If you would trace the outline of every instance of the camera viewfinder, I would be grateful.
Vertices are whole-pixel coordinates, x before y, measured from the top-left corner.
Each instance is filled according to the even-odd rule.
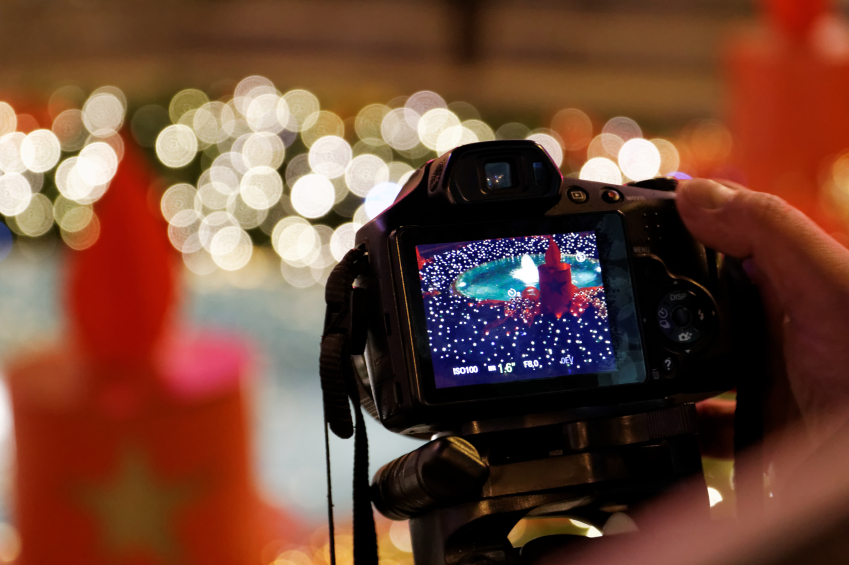
[[[514,186],[513,179],[512,168],[509,162],[501,161],[486,163],[484,167],[487,187],[492,190],[510,188]]]

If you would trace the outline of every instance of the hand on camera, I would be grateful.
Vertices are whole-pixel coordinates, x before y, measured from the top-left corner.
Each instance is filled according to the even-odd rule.
[[[696,238],[715,250],[744,260],[744,266],[762,295],[770,340],[772,380],[765,409],[766,434],[778,430],[801,418],[815,446],[830,435],[849,403],[849,251],[799,211],[773,195],[752,191],[733,183],[694,179],[680,183],[677,192],[677,206],[684,223]],[[714,402],[700,406],[700,413],[716,421],[725,421],[727,429],[729,406]],[[712,445],[722,456],[721,442],[714,438]]]

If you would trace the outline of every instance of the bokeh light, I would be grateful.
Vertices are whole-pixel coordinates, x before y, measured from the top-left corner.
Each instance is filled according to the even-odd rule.
[[[43,173],[53,168],[58,162],[61,152],[61,146],[58,138],[51,130],[39,129],[28,134],[23,141],[20,148],[21,159],[27,169],[34,172]]]
[[[33,195],[26,209],[15,216],[15,219],[18,227],[23,234],[32,237],[38,237],[48,232],[54,223],[53,210],[53,206],[49,199],[43,194],[38,193]]]
[[[591,120],[583,111],[573,108],[568,108],[560,111],[552,118],[551,127],[553,131],[557,132],[562,140],[564,148],[569,151],[576,151],[584,148],[589,144],[593,137],[593,128]]]
[[[389,180],[389,169],[387,165],[383,160],[376,156],[371,154],[365,154],[354,158],[348,166],[345,172],[345,177],[346,183],[350,191],[354,194],[361,197],[365,197],[374,185]]]
[[[6,173],[22,173],[27,169],[21,157],[21,147],[27,136],[21,132],[13,132],[0,137],[0,170]]]
[[[261,210],[265,210],[269,208],[279,200],[283,191],[283,182],[278,172],[270,167],[265,166],[253,167],[245,174],[240,183],[239,187],[239,191],[242,197],[247,204],[252,207]]]
[[[298,179],[292,188],[291,197],[291,204],[299,214],[307,218],[317,218],[323,216],[329,212],[335,202],[335,191],[332,182],[324,176],[316,174],[308,174]]]
[[[167,166],[173,168],[178,168],[186,165],[191,162],[198,150],[198,142],[194,133],[191,128],[185,125],[178,124],[166,127],[158,136],[155,144],[156,153],[161,162]]]
[[[366,197],[364,207],[369,220],[375,217],[392,204],[397,196],[401,189],[402,185],[389,181],[380,183],[373,187]]]
[[[620,151],[618,158],[619,166],[622,172],[629,178],[635,181],[647,180],[656,176],[660,168],[661,162],[661,156],[656,146],[649,141],[641,138],[633,138],[624,143]]]
[[[7,216],[13,216],[21,213],[25,211],[29,205],[32,197],[32,193],[30,185],[26,178],[22,175],[17,173],[8,173],[0,177],[0,213]]]
[[[77,151],[83,147],[88,136],[88,132],[83,123],[83,115],[81,110],[75,109],[68,109],[59,114],[54,120],[51,129],[59,141],[60,145],[62,151],[70,152]]]
[[[308,156],[310,167],[315,173],[332,179],[343,175],[352,159],[352,150],[349,144],[343,139],[334,135],[328,135],[317,140],[310,148]]]
[[[562,165],[563,157],[563,150],[560,141],[554,137],[553,132],[533,132],[526,138],[537,143],[543,147],[554,162],[559,167]]]
[[[17,116],[12,106],[5,102],[0,102],[0,137],[15,131],[17,127]]]
[[[397,150],[409,150],[416,146],[419,142],[419,136],[417,128],[414,124],[418,124],[419,114],[405,107],[395,109],[386,114],[381,124],[381,134],[384,140],[391,146]]]
[[[460,125],[460,120],[453,112],[441,107],[437,107],[426,112],[420,119],[417,127],[419,136],[422,144],[433,150],[437,150],[437,143],[442,133],[446,130]]]
[[[580,179],[616,185],[622,184],[622,176],[618,166],[612,160],[602,157],[597,157],[589,160],[582,166],[579,177]]]
[[[253,247],[250,237],[244,230],[235,226],[226,226],[215,233],[210,243],[209,251],[214,261],[220,268],[230,271],[238,270],[246,265],[251,258]]]
[[[122,126],[126,109],[125,102],[112,92],[93,93],[86,101],[82,109],[82,116],[83,124],[90,133],[97,137],[104,137],[115,134]]]
[[[295,131],[301,131],[310,128],[316,121],[320,107],[319,101],[315,95],[305,90],[299,89],[288,91],[283,97],[285,104],[286,124],[286,128]]]
[[[619,152],[624,144],[624,140],[620,137],[614,134],[608,133],[601,133],[592,139],[587,148],[587,159],[600,158],[617,159]]]
[[[322,110],[312,115],[312,123],[306,128],[301,131],[301,137],[304,143],[307,147],[311,147],[319,140],[327,136],[343,137],[345,130],[344,121],[337,115],[328,111]]]
[[[663,176],[669,175],[679,170],[680,162],[680,156],[678,151],[674,144],[664,139],[657,138],[650,141],[657,149],[660,156],[660,164],[658,173]]]
[[[609,119],[602,130],[602,133],[613,134],[625,142],[633,139],[642,137],[642,131],[639,125],[633,119],[622,116]],[[615,147],[608,147],[606,144],[606,149],[610,152],[616,151]]]
[[[209,102],[207,95],[202,91],[195,89],[184,89],[176,94],[171,100],[169,106],[169,116],[172,124],[178,124],[185,114],[193,110],[197,110]]]

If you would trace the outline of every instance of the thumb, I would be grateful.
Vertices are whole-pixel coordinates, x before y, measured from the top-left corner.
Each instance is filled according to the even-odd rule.
[[[815,308],[828,307],[827,301],[834,299],[834,285],[843,290],[849,289],[849,252],[802,213],[774,195],[752,191],[730,183],[726,185],[703,179],[693,179],[679,184],[677,191],[677,207],[684,223],[694,236],[707,246],[725,254],[741,259],[749,259],[753,265],[757,278],[764,277],[773,288],[780,302],[786,305],[803,297],[814,301],[807,306]],[[828,292],[816,292],[826,287],[831,287]]]

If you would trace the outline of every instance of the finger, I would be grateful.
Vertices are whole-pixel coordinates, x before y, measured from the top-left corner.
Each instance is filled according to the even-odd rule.
[[[742,259],[749,258],[757,272],[770,280],[782,304],[802,298],[813,300],[808,306],[816,309],[827,308],[833,292],[817,292],[816,284],[839,284],[844,291],[849,288],[849,252],[803,214],[776,196],[752,191],[730,183],[726,185],[703,179],[694,179],[680,183],[677,191],[677,206],[684,223],[694,236],[706,245],[723,253]]]
[[[696,404],[699,423],[699,442],[703,456],[725,459],[734,459],[734,415],[736,404],[734,400],[709,399]]]

